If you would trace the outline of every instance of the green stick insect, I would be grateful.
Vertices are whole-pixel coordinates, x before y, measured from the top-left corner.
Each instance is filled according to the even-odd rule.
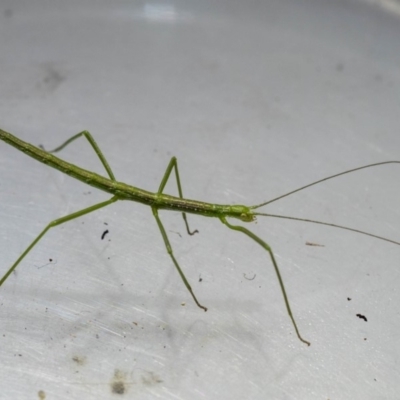
[[[119,200],[131,200],[151,207],[152,212],[160,231],[168,253],[182,280],[197,306],[207,312],[206,307],[199,303],[187,279],[173,253],[167,234],[159,216],[159,210],[170,210],[182,213],[187,232],[190,236],[198,231],[191,231],[188,224],[186,213],[217,218],[230,229],[241,232],[260,245],[269,255],[275,270],[288,314],[291,320],[299,340],[305,344],[310,345],[308,341],[302,338],[293,315],[281,274],[272,249],[267,243],[245,227],[229,223],[227,218],[235,218],[243,222],[253,222],[257,216],[262,216],[314,223],[339,228],[366,235],[400,245],[398,242],[352,228],[324,222],[287,216],[264,213],[255,211],[259,208],[302,190],[327,180],[366,168],[389,164],[400,163],[400,161],[389,161],[366,165],[339,173],[314,182],[275,198],[253,206],[212,204],[184,198],[180,181],[177,159],[172,157],[161,182],[158,191],[154,193],[122,183],[117,181],[108,163],[96,142],[88,131],[83,131],[73,136],[60,146],[51,151],[46,151],[21,140],[10,133],[0,130],[0,139],[31,157],[91,186],[112,194],[110,199],[83,209],[50,222],[20,256],[0,280],[0,287],[24,258],[46,233],[49,229],[107,206]],[[82,136],[86,138],[99,158],[107,173],[107,178],[79,167],[63,160],[51,154],[59,151]],[[176,178],[179,197],[162,193],[173,170]]]

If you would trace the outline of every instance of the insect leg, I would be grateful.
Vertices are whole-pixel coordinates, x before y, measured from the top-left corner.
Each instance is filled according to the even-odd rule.
[[[99,203],[63,217],[54,220],[47,225],[44,229],[34,240],[28,247],[0,280],[0,286],[4,283],[9,276],[15,269],[22,260],[32,249],[39,241],[45,234],[49,229],[67,222],[104,207],[109,205],[118,200],[118,197],[115,196],[110,199],[106,201]]]
[[[192,296],[194,300],[198,307],[199,307],[205,311],[207,311],[207,308],[201,305],[198,301],[189,283],[175,258],[174,254],[167,235],[165,230],[159,217],[157,208],[152,207],[152,211],[157,223],[164,241],[167,251],[171,258],[178,272],[186,287]]]
[[[298,328],[291,310],[288,298],[280,272],[272,250],[269,245],[260,238],[253,233],[247,229],[241,226],[237,225],[232,225],[228,223],[225,217],[220,217],[221,222],[229,228],[233,230],[239,231],[243,233],[252,239],[256,242],[268,252],[270,256],[276,273],[278,278],[279,283],[284,299],[288,314],[291,319],[297,335],[300,340],[301,341],[309,346],[311,343],[303,339],[300,334]]]
[[[116,181],[115,177],[111,169],[102,152],[96,142],[92,136],[89,132],[85,130],[73,136],[61,145],[54,149],[50,151],[47,152],[52,153],[58,152],[75,140],[82,136],[84,136],[88,141],[96,153],[107,172],[109,176],[112,181]],[[39,146],[42,147],[43,149],[43,146]]]
[[[176,157],[172,157],[164,175],[157,193],[159,194],[163,193],[163,191],[172,171],[173,167],[175,171],[175,176],[176,178],[179,195],[180,198],[183,198],[183,195],[180,180],[178,168],[177,161]],[[194,234],[199,232],[198,230],[190,231],[190,229],[187,220],[186,213],[182,212],[182,216],[184,220],[186,226],[187,232],[190,235],[194,235]]]

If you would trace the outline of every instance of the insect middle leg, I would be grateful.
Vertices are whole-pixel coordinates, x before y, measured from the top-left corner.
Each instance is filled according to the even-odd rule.
[[[177,161],[176,157],[172,157],[164,175],[157,193],[159,194],[163,193],[163,191],[169,178],[173,168],[174,168],[175,172],[179,196],[181,198],[183,198],[183,194],[181,186],[179,174]],[[191,232],[187,221],[186,213],[182,212],[182,216],[184,220],[188,235],[194,235],[194,234],[199,232],[197,229]]]
[[[85,130],[74,135],[61,145],[54,149],[50,151],[46,150],[47,152],[52,153],[58,152],[77,139],[82,136],[84,136],[92,147],[106,170],[109,176],[112,181],[116,181],[115,177],[105,157],[94,139],[90,133],[90,132]],[[40,147],[44,149],[42,145]]]
[[[107,206],[113,203],[119,199],[116,195],[110,199],[106,201],[99,203],[63,217],[54,220],[47,225],[43,230],[33,241],[22,254],[1,279],[0,282],[0,286],[4,283],[9,276],[15,269],[18,265],[46,233],[49,229],[67,222],[99,209]]]
[[[207,308],[201,305],[198,301],[188,281],[178,263],[175,257],[167,235],[164,227],[159,217],[158,213],[158,209],[152,206],[152,211],[157,223],[164,241],[167,251],[171,258],[178,272],[186,287],[192,296],[194,300],[198,307],[199,307],[205,311],[207,311]]]

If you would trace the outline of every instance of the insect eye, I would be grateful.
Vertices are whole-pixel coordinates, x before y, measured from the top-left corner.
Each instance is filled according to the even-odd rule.
[[[251,214],[243,213],[240,215],[240,219],[245,222],[249,222],[253,221],[253,216]]]

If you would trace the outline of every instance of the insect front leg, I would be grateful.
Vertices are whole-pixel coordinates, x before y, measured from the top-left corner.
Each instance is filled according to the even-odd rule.
[[[159,217],[157,208],[152,207],[152,211],[157,223],[164,241],[167,251],[171,258],[178,272],[186,287],[192,296],[197,306],[207,312],[207,308],[201,305],[198,301],[188,281],[178,263],[175,257],[167,235],[165,230]]]
[[[6,281],[9,276],[15,269],[18,265],[46,233],[49,229],[67,222],[99,209],[107,206],[118,200],[118,197],[115,196],[110,199],[104,202],[99,203],[84,209],[60,218],[52,221],[46,226],[43,230],[34,240],[5,274],[0,281],[0,286]]]
[[[183,198],[183,195],[180,180],[177,161],[176,157],[172,157],[164,175],[157,193],[162,194],[173,168],[175,171],[175,176],[176,178],[179,195],[180,198]],[[197,229],[191,232],[187,221],[186,213],[182,212],[182,216],[184,220],[186,226],[187,232],[190,235],[194,235],[194,234],[199,232]]]
[[[225,217],[220,217],[221,222],[226,225],[230,229],[242,232],[253,240],[266,250],[269,254],[275,270],[284,299],[288,314],[291,320],[294,327],[299,340],[306,344],[310,347],[310,342],[304,340],[301,336],[293,315],[288,298],[280,272],[278,265],[273,254],[272,250],[269,245],[256,235],[254,233],[243,227],[238,225],[233,225],[228,222]]]

